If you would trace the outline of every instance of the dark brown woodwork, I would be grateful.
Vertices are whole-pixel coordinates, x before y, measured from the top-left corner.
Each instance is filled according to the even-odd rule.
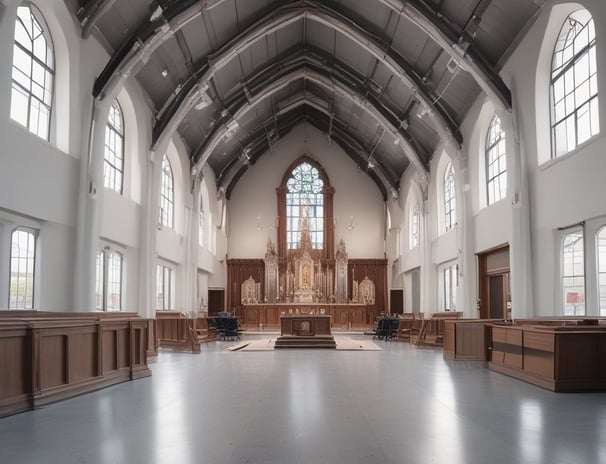
[[[479,254],[477,255],[478,259],[479,278],[478,287],[478,303],[479,317],[482,319],[496,318],[497,319],[511,319],[511,309],[508,305],[511,301],[509,284],[510,276],[509,245],[506,244]]]
[[[390,289],[390,314],[403,314],[403,289]]]
[[[216,340],[216,334],[209,329],[208,319],[199,317],[195,318],[189,318],[184,314],[177,311],[158,311],[156,314],[156,326],[157,346],[162,347],[168,347],[173,349],[189,351],[193,353],[200,353],[202,343]]]
[[[227,259],[227,283],[228,287],[227,296],[227,311],[232,312],[238,311],[241,306],[241,284],[251,276],[257,282],[261,284],[261,298],[263,295],[265,286],[264,283],[265,279],[264,272],[264,261],[261,259]]]
[[[324,335],[331,335],[331,317],[328,315],[317,315],[313,316],[307,315],[303,315],[291,316],[289,315],[280,317],[281,335],[303,335],[307,336]]]
[[[375,283],[375,303],[369,306],[378,314],[388,313],[387,296],[387,259],[349,259],[348,264],[348,297],[351,301],[352,295],[353,281],[357,280],[359,284],[366,276]]]
[[[280,317],[288,315],[331,315],[332,329],[347,330],[365,330],[373,327],[375,319],[378,315],[371,306],[358,304],[296,303],[285,303],[281,304],[254,304],[241,306],[236,313],[244,329],[255,330],[275,330],[280,328]]]
[[[217,313],[225,310],[225,289],[208,289],[208,316],[216,315]]]
[[[501,325],[495,324],[492,328],[492,355],[489,368],[553,391],[606,391],[606,352],[606,325]]]
[[[34,408],[127,380],[152,375],[146,362],[150,345],[149,336],[151,321],[140,317],[134,313],[90,313],[23,311],[0,311],[0,370],[3,374],[0,380],[0,416]]]

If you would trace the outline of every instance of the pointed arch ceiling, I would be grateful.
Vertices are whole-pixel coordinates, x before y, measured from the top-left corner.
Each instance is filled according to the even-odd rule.
[[[231,191],[247,167],[297,124],[309,123],[327,134],[375,181],[384,195],[397,195],[401,175],[411,165],[425,181],[431,156],[444,143],[458,150],[463,142],[459,127],[472,102],[483,91],[499,109],[511,110],[511,94],[497,71],[542,7],[543,0],[281,0],[277,1],[223,0],[64,0],[81,25],[83,37],[94,34],[107,48],[111,56],[95,82],[93,96],[99,100],[112,93],[126,77],[137,78],[155,108],[152,151],[178,132],[189,148],[193,170],[208,162],[217,176],[219,185]]]

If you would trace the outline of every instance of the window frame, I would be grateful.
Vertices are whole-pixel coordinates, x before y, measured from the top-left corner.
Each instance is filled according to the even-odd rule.
[[[589,11],[582,8],[569,14],[563,22],[554,46],[551,59],[549,89],[549,100],[551,159],[555,159],[574,151],[580,146],[600,133],[599,106],[597,38],[593,17]],[[593,37],[589,37],[586,45],[576,52],[574,51],[576,41],[586,30],[588,35],[593,30]],[[579,122],[586,114],[588,119],[587,123],[588,136],[579,142]],[[587,59],[587,75],[577,80],[576,74],[578,65]],[[565,136],[564,148],[560,150],[558,143],[558,130],[561,126]],[[585,11],[590,17],[584,25],[572,16],[583,14]],[[582,94],[581,88],[586,85],[588,98],[582,101],[577,101],[577,94]],[[570,41],[569,36],[574,30],[571,26],[573,21],[581,27]],[[556,101],[556,92],[561,81],[561,91],[563,96]],[[571,46],[573,51],[571,57],[566,59],[566,51]],[[571,72],[572,90],[567,90],[567,84]],[[569,139],[570,135],[574,135],[573,147]],[[557,117],[561,109],[563,107],[563,117]],[[562,60],[561,65],[556,61],[559,56]],[[595,110],[595,121],[592,121],[592,115]],[[569,98],[572,109],[568,108]],[[591,90],[595,86],[595,93]]]
[[[112,104],[108,113],[108,117],[106,123],[106,129],[104,145],[104,186],[122,195],[124,184],[124,169],[125,129],[124,114],[117,98]],[[118,116],[119,120],[119,127],[111,123],[117,118],[112,118],[112,113]],[[116,173],[119,173],[120,180],[118,188],[116,188]],[[108,137],[114,140],[113,146],[108,145]],[[115,162],[110,161],[107,156],[111,154]],[[118,147],[120,151],[119,157],[117,151]],[[113,178],[110,174],[114,173]],[[118,160],[120,165],[117,165]],[[114,142],[119,141],[119,143]]]
[[[38,235],[38,231],[28,227],[18,226],[13,228],[10,235],[9,269],[8,276],[8,309],[24,309],[22,310],[34,309],[35,303],[35,291],[36,279]],[[19,260],[23,259],[27,260],[31,259],[33,261],[31,275],[31,305],[24,304],[21,308],[19,305],[12,305],[13,271],[13,245],[14,235],[19,232],[26,233],[32,236],[33,240],[33,246],[32,257],[27,256],[23,257],[20,255],[16,258]],[[26,280],[25,289],[27,293],[27,276]],[[27,294],[24,298],[24,303],[27,301]],[[19,270],[18,272],[18,277],[22,274]],[[28,275],[26,266],[26,276]],[[28,254],[30,249],[28,246]],[[28,239],[28,244],[29,246],[29,237]]]
[[[95,271],[95,305],[97,310],[107,312],[118,312],[123,310],[124,294],[124,253],[116,250],[106,245],[103,249],[97,249]],[[120,264],[119,271],[119,301],[117,307],[110,304],[110,296],[114,293],[110,291],[110,285],[117,283],[110,280],[110,274],[113,274],[111,266],[111,260],[118,255]],[[101,256],[101,266],[99,266],[99,256]],[[98,304],[100,296],[101,305]],[[101,269],[101,274],[98,273]]]
[[[440,268],[440,283],[442,294],[442,307],[443,311],[456,311],[457,309],[456,303],[457,289],[459,283],[458,278],[458,264],[455,260],[448,263],[444,263]]]
[[[442,182],[443,190],[444,223],[445,232],[452,229],[457,225],[456,210],[456,177],[454,167],[451,161],[449,161],[445,168]]]
[[[156,289],[155,293],[156,307],[156,311],[167,311],[174,310],[174,288],[175,282],[173,277],[175,270],[171,267],[162,263],[158,263],[156,266]],[[160,272],[162,275],[161,283],[162,297],[162,302],[161,307],[158,305],[159,301],[158,301],[160,285]],[[168,281],[166,280],[168,275]],[[169,297],[166,297],[167,293]],[[167,281],[168,285],[166,287]]]
[[[486,137],[485,150],[486,186],[486,193],[487,205],[489,206],[507,197],[507,163],[506,140],[505,133],[502,128],[501,121],[498,115],[494,115],[489,126]],[[491,191],[494,197],[491,200]],[[498,188],[494,189],[495,183]],[[492,169],[492,176],[491,169],[496,166],[496,169]]]
[[[586,265],[587,261],[585,240],[586,236],[584,228],[580,227],[576,227],[567,229],[560,234],[559,241],[559,258],[560,262],[559,269],[559,289],[561,304],[560,304],[562,316],[585,316],[587,312],[587,272]],[[572,257],[572,263],[573,269],[571,274],[568,274],[565,268],[567,266],[565,252],[565,240],[574,234],[580,234],[580,239],[576,242],[581,244],[581,250],[576,250],[578,254]],[[581,278],[583,279],[582,288],[582,313],[577,311],[577,303],[568,303],[567,289],[572,289],[580,287],[580,285],[565,285],[565,279],[570,279],[575,280]],[[580,255],[582,262],[580,265],[582,270],[582,274],[576,274],[574,267],[575,266],[574,259]],[[565,308],[570,304],[575,306],[571,315]],[[576,293],[578,298],[580,292],[570,292]]]
[[[409,250],[412,250],[420,244],[420,210],[419,203],[415,200],[411,206],[409,210]]]
[[[46,21],[39,9],[33,4],[29,2],[22,2],[18,8],[15,23],[15,31],[13,39],[13,52],[11,68],[11,82],[10,119],[25,127],[28,131],[45,140],[50,142],[55,94],[55,69],[56,63],[53,39]],[[35,37],[33,41],[19,15],[20,8],[27,8],[31,18],[40,30],[45,41],[46,55],[45,60],[36,54]],[[40,109],[38,111],[38,122],[35,129],[31,121],[33,99],[37,102],[39,108],[45,107],[48,115],[46,123],[45,133],[41,133],[39,121]],[[16,105],[14,97],[16,91],[27,99],[26,118],[26,124],[12,115],[16,111],[13,105]],[[29,75],[25,74],[15,64],[15,57],[18,52],[24,53],[30,61]],[[19,27],[23,28],[30,41],[31,51],[23,44],[18,41],[18,34]],[[45,83],[34,82],[34,69],[36,65],[42,69]],[[27,79],[29,88],[27,88],[15,78],[15,72],[20,73]],[[42,97],[35,96],[34,85],[41,87]],[[45,99],[48,94],[48,101]]]
[[[174,178],[173,169],[167,154],[164,154],[162,161],[161,170],[160,200],[159,217],[159,224],[172,228],[174,228],[174,205],[175,201]]]

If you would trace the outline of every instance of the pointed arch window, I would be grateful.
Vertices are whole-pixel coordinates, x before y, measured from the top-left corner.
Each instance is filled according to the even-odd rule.
[[[315,256],[319,257],[330,258],[334,257],[334,238],[333,205],[334,190],[330,185],[329,179],[321,165],[307,155],[303,155],[292,163],[287,169],[282,179],[280,186],[276,189],[278,201],[277,231],[278,245],[278,256],[283,257],[288,256],[289,252],[299,248],[301,239],[300,224],[305,213],[311,236],[311,246]]]
[[[121,194],[123,189],[124,144],[124,130],[123,113],[117,101],[114,101],[109,111],[105,136],[104,176],[104,186]]]
[[[54,67],[54,55],[51,37],[45,22],[40,12],[32,4],[24,4],[18,7],[16,20],[13,53],[11,106],[10,113],[11,118],[24,126],[31,132],[46,140],[49,140],[53,93]]]
[[[559,35],[553,52],[550,84],[551,132],[552,158],[561,156],[573,150],[579,145],[599,133],[598,89],[595,26],[591,15],[585,8],[572,13],[565,21]]]
[[[453,165],[449,162],[445,169],[443,181],[444,200],[445,230],[447,231],[453,228],[456,224],[456,207],[455,184],[455,174]]]
[[[420,212],[418,202],[417,204],[416,200],[410,209],[409,220],[409,249],[415,248],[419,243],[420,219]]]
[[[311,237],[313,249],[323,249],[324,231],[324,183],[320,177],[317,168],[306,162],[303,162],[293,169],[290,177],[287,182],[286,205],[287,212],[286,216],[287,220],[287,249],[294,249],[298,247],[301,239],[300,223],[303,216],[307,216]]]
[[[34,299],[34,279],[36,247],[36,236],[32,230],[21,228],[17,228],[12,232],[11,238],[10,272],[9,295],[9,309],[33,309]]]
[[[162,161],[161,185],[160,202],[160,216],[159,220],[160,224],[172,228],[174,224],[174,178],[170,162],[165,154]]]
[[[498,116],[495,115],[490,124],[486,139],[486,145],[485,154],[486,158],[487,204],[490,205],[504,198],[507,192],[507,175],[505,138],[505,134],[501,127],[501,122]]]

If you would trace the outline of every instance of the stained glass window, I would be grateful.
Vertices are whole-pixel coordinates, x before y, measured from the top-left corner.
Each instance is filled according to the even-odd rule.
[[[302,219],[306,216],[310,232],[313,249],[323,249],[324,231],[324,183],[320,177],[317,169],[307,162],[303,162],[293,169],[291,176],[287,181],[286,212],[287,249],[296,249],[300,244]]]

